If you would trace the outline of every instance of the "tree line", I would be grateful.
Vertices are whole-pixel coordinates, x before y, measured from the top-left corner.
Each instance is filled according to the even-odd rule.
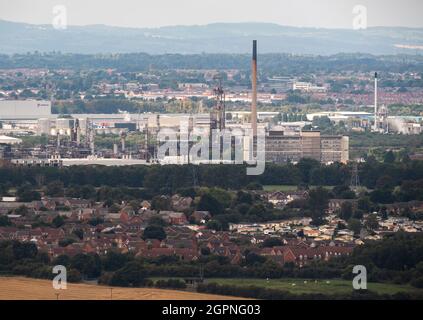
[[[246,188],[250,184],[255,183],[263,185],[327,185],[331,186],[349,184],[352,168],[350,164],[335,163],[330,165],[325,165],[311,159],[302,159],[296,164],[277,164],[267,163],[264,174],[257,176],[246,176],[246,165],[165,165],[110,167],[102,166],[76,166],[59,168],[49,167],[0,167],[0,184],[12,187],[18,187],[27,183],[33,186],[41,186],[54,181],[61,181],[65,187],[73,185],[91,185],[95,187],[105,186],[116,187],[144,187],[156,192],[160,190],[164,193],[170,193],[181,188],[193,187],[195,181],[198,186],[217,187],[236,190]],[[396,186],[401,185],[402,181],[414,181],[423,179],[423,161],[412,161],[408,159],[397,161],[387,158],[383,163],[369,157],[366,162],[359,164],[360,183],[370,189],[376,188],[385,178],[389,180],[389,185]]]

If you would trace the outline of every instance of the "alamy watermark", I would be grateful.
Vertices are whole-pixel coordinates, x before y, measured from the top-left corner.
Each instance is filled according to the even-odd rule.
[[[67,9],[65,5],[55,5],[52,9],[53,18],[52,21],[52,25],[54,29],[59,30],[63,30],[67,29],[68,24],[67,17]]]
[[[57,290],[67,289],[67,271],[65,266],[61,265],[57,265],[53,267],[53,274],[57,274],[54,278],[52,282],[53,288]]]
[[[356,5],[355,7],[354,5],[352,12],[354,16],[352,24],[354,30],[362,30],[367,29],[367,7],[363,5]]]
[[[252,129],[232,128],[228,128],[221,130],[199,127],[195,127],[190,130],[186,122],[181,122],[180,129],[164,128],[160,130],[157,135],[158,144],[157,153],[157,160],[163,164],[170,163],[185,164],[240,164],[247,163],[247,175],[259,175],[263,173],[265,169],[265,130],[261,128],[257,130],[257,136],[253,138]]]
[[[367,270],[365,266],[361,265],[357,265],[353,267],[353,274],[357,275],[353,278],[352,285],[355,290],[366,290],[367,288]]]

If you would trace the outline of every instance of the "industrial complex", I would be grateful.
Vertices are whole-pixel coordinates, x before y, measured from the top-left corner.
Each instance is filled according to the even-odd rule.
[[[2,158],[11,160],[14,165],[35,166],[57,166],[94,164],[105,165],[160,164],[196,162],[186,156],[180,146],[185,138],[190,149],[193,145],[192,135],[209,141],[208,148],[213,146],[212,131],[221,135],[237,131],[236,137],[231,137],[230,144],[234,147],[237,140],[242,148],[243,161],[257,160],[263,151],[263,160],[276,163],[297,162],[302,158],[311,158],[325,163],[348,162],[348,136],[326,136],[317,131],[303,130],[303,126],[276,124],[268,120],[278,114],[277,112],[257,112],[257,41],[253,40],[252,71],[251,111],[237,112],[225,111],[225,92],[220,80],[213,90],[215,106],[210,113],[185,114],[160,114],[144,113],[132,114],[124,112],[116,114],[72,114],[64,116],[52,113],[51,102],[34,100],[0,100],[0,109],[1,133],[20,136],[30,134],[50,137],[48,144],[35,149],[24,148],[18,139],[4,137],[0,143],[3,147]],[[159,154],[159,147],[170,138],[162,135],[165,130],[176,132],[176,153]],[[111,135],[120,135],[119,144],[115,143],[111,148],[97,147],[95,142],[97,136]],[[201,163],[235,162],[235,155],[224,156],[223,146],[217,158],[203,159]],[[133,132],[139,132],[143,138],[136,147],[126,148],[126,137]],[[187,130],[188,136],[182,137],[183,130]],[[256,138],[259,134],[264,135],[263,139]],[[242,116],[242,121],[232,121],[238,118]],[[217,142],[223,144],[223,138]]]
[[[246,99],[250,102],[250,109],[226,109],[227,95],[222,84],[222,79],[217,79],[217,85],[210,91],[213,104],[210,112],[184,113],[131,113],[124,111],[117,113],[95,113],[85,114],[79,113],[62,115],[52,112],[52,102],[44,100],[17,99],[0,100],[0,135],[1,157],[17,165],[56,166],[97,164],[104,165],[121,165],[158,163],[167,164],[197,163],[188,153],[199,138],[208,142],[208,149],[217,143],[211,139],[214,134],[221,135],[218,145],[224,144],[223,135],[229,134],[231,148],[243,155],[241,161],[250,162],[259,160],[276,163],[297,162],[303,158],[310,158],[325,163],[339,162],[344,163],[349,162],[349,139],[348,135],[325,134],[313,125],[314,119],[327,118],[334,124],[347,124],[350,130],[355,131],[367,130],[375,133],[384,134],[398,133],[405,134],[418,134],[422,131],[419,121],[407,121],[404,117],[390,116],[387,107],[378,101],[378,86],[379,76],[375,72],[373,93],[374,99],[373,112],[340,110],[307,113],[303,118],[296,121],[274,120],[281,114],[276,111],[258,111],[258,103],[264,103],[262,99],[258,102],[258,84],[257,41],[254,39],[251,66],[251,91]],[[328,92],[326,87],[296,80],[293,84],[293,92],[305,92],[319,95]],[[215,163],[240,162],[233,153],[228,157],[221,145],[217,157],[202,157],[201,163]],[[21,138],[27,136],[47,136],[47,142],[36,148],[29,148],[23,144]],[[162,153],[158,150],[167,141],[173,141],[177,151]],[[99,137],[104,138],[109,136],[116,137],[112,145],[97,144]],[[139,136],[139,141],[128,144],[127,139],[135,134]],[[193,90],[195,84],[185,84],[182,89]],[[167,136],[165,132],[173,132],[173,137]],[[187,151],[182,147],[185,143],[188,147]]]

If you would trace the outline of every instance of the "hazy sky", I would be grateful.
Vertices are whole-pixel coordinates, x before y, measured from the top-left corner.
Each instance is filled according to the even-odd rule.
[[[39,24],[50,24],[53,17],[52,8],[56,5],[65,5],[68,13],[68,24],[73,25],[102,24],[135,27],[153,27],[169,25],[182,25],[205,24],[216,22],[272,22],[284,25],[335,28],[351,28],[353,17],[352,11],[354,6],[360,4],[366,6],[368,11],[368,26],[398,26],[423,27],[423,20],[421,16],[423,11],[423,0],[254,0],[117,0],[0,0],[0,19]]]

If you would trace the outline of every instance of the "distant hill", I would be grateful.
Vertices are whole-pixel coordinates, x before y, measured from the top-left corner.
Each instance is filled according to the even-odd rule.
[[[365,30],[301,28],[284,26],[268,23],[219,23],[197,26],[172,26],[157,28],[126,28],[101,25],[79,26],[71,26],[64,30],[56,30],[50,25],[34,25],[0,20],[0,53],[7,54],[31,52],[35,51],[44,52],[59,51],[65,53],[120,53],[143,52],[151,54],[176,53],[186,54],[205,53],[250,53],[251,39],[259,39],[259,49],[261,53],[285,53],[327,55],[339,53],[351,53],[390,54],[423,52],[423,28],[381,27],[375,27]]]

